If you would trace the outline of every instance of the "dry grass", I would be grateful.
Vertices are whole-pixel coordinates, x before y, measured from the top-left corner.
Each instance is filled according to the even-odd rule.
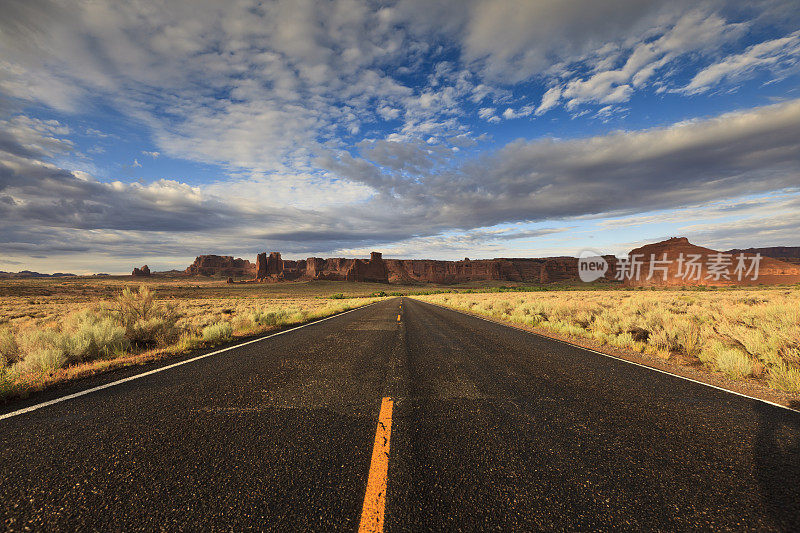
[[[194,282],[190,288],[170,282],[149,286],[105,280],[84,280],[68,280],[73,286],[58,290],[63,282],[38,281],[16,282],[0,286],[7,293],[27,293],[28,296],[0,296],[0,399],[25,394],[53,383],[92,374],[107,369],[152,360],[230,341],[235,338],[262,334],[281,327],[302,323],[372,302],[379,298],[353,297],[352,290],[333,300],[331,295],[353,287],[343,284],[230,285],[218,282]],[[372,287],[361,287],[360,296]]]
[[[800,288],[764,288],[754,289],[707,291],[591,291],[467,294],[440,294],[415,297],[421,300],[563,335],[589,339],[604,345],[655,355],[686,364],[699,364],[737,379],[756,378],[764,380],[772,388],[791,393],[800,393]]]

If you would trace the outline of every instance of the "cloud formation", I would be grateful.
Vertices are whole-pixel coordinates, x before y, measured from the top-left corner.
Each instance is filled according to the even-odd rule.
[[[563,228],[576,218],[612,216],[675,208],[799,185],[800,103],[789,94],[785,102],[655,127],[638,123],[626,130],[594,132],[591,137],[558,137],[542,126],[529,136],[528,129],[560,114],[599,122],[625,116],[636,96],[687,98],[730,89],[759,72],[768,83],[796,74],[800,44],[792,2],[777,0],[749,3],[636,0],[537,2],[502,0],[398,0],[393,2],[284,0],[224,3],[208,0],[154,2],[7,0],[0,25],[0,206],[4,251],[32,255],[48,250],[81,253],[138,248],[166,256],[190,252],[182,236],[191,235],[194,251],[223,251],[234,234],[242,252],[277,247],[296,253],[354,250],[374,244],[448,250],[483,242],[485,251],[514,239],[513,232],[492,233],[501,224],[548,222]],[[198,183],[176,174],[131,183],[92,163],[91,156],[111,152],[111,145],[77,148],[79,135],[119,141],[90,120],[107,106],[141,129],[148,142],[126,156],[128,174],[176,159],[214,166],[219,175]],[[501,128],[510,121],[523,125],[510,136]],[[547,236],[538,229],[527,238]]]

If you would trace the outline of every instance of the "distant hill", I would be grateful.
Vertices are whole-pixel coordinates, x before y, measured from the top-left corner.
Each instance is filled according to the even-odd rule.
[[[10,279],[33,278],[69,277],[75,277],[77,274],[69,273],[63,273],[45,274],[27,270],[16,272],[10,272],[0,271],[0,279]]]
[[[735,254],[743,253],[750,254],[760,254],[763,256],[772,258],[795,264],[800,264],[800,247],[776,246],[774,247],[751,248],[743,249],[735,249],[727,251],[724,253]]]

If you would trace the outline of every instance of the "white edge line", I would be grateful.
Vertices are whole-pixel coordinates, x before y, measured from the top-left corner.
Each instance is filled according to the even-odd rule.
[[[676,374],[657,368],[585,347],[539,333],[520,328],[513,325],[472,314],[463,312],[459,310],[433,303],[420,300],[416,300],[421,302],[482,320],[531,334],[546,339],[564,344],[569,346],[600,355],[677,378],[692,382],[722,391],[777,407],[800,414],[799,410],[767,400],[752,396],[694,379]]]
[[[369,304],[364,305],[311,322],[285,330],[212,352],[145,372],[61,397],[4,414],[0,416],[0,420],[6,419],[31,412],[46,407],[112,387],[144,377],[171,369],[231,350],[287,333],[328,320],[339,317],[345,314],[374,305],[381,302],[374,302]]]

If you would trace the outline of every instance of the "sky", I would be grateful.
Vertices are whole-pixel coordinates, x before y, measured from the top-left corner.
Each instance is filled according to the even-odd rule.
[[[617,254],[676,235],[715,249],[800,244],[800,5],[797,0],[714,1],[582,0],[514,0],[280,1],[3,0],[0,4],[0,270],[119,274],[146,263],[154,270],[183,269],[200,253],[253,258],[260,251],[281,251],[286,258],[366,256],[374,249],[388,257],[444,259],[576,255],[586,249]]]

